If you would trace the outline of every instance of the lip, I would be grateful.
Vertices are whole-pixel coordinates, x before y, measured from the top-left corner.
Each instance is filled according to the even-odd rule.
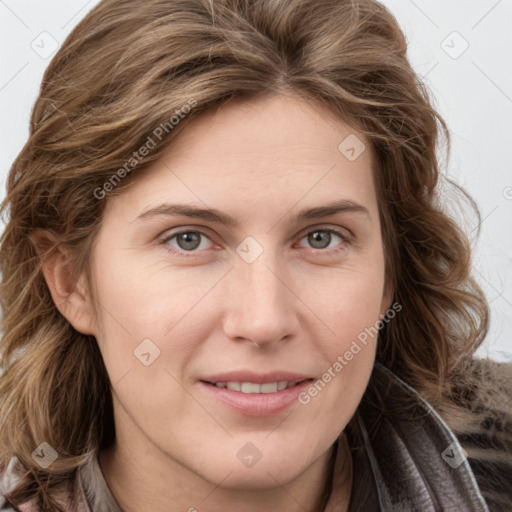
[[[199,384],[208,396],[214,398],[224,405],[245,416],[256,417],[265,417],[277,415],[298,402],[298,397],[311,383],[314,379],[304,375],[287,372],[275,372],[264,374],[258,374],[245,372],[233,372],[220,374],[199,380]],[[290,382],[298,381],[296,385],[273,393],[255,393],[251,394],[217,387],[211,382],[230,382],[228,381],[243,382],[251,382],[260,384],[271,382],[286,381]]]

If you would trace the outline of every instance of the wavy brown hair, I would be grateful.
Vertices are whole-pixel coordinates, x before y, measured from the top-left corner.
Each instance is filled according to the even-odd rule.
[[[68,481],[76,486],[76,469],[97,451],[112,445],[115,435],[110,381],[95,338],[77,332],[55,307],[41,270],[41,260],[30,236],[36,228],[48,229],[74,256],[72,271],[76,277],[88,269],[88,261],[109,195],[123,193],[140,170],[158,158],[193,118],[236,97],[254,98],[282,94],[297,94],[314,104],[323,105],[369,138],[375,158],[374,170],[385,250],[387,282],[404,310],[380,332],[377,359],[420,392],[461,436],[479,431],[489,398],[476,371],[473,355],[488,330],[488,304],[470,272],[471,246],[462,229],[442,210],[439,194],[440,165],[437,153],[443,142],[449,154],[450,140],[447,126],[434,107],[430,93],[407,59],[405,38],[392,14],[376,0],[104,0],[85,17],[68,37],[47,68],[31,118],[29,139],[10,169],[2,211],[7,219],[0,250],[2,325],[0,395],[0,469],[16,456],[24,470],[19,484],[9,496],[15,504],[36,496],[42,510],[64,510],[55,490]],[[95,193],[132,157],[159,125],[194,98],[197,104],[103,200]],[[30,455],[43,440],[58,450],[58,460],[43,470]],[[481,450],[473,456],[498,464],[504,450]],[[464,195],[476,212],[476,204],[458,187],[453,189]],[[482,490],[490,501],[493,490]],[[44,247],[45,255],[56,248]]]

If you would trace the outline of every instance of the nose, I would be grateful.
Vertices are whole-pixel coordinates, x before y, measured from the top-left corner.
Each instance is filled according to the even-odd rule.
[[[276,258],[267,257],[265,252],[255,261],[249,264],[241,258],[237,258],[234,269],[230,272],[225,285],[225,306],[223,327],[225,335],[230,339],[253,344],[260,348],[272,346],[294,337],[298,333],[299,321],[297,308],[300,303],[296,297],[290,273],[285,270],[278,262]]]

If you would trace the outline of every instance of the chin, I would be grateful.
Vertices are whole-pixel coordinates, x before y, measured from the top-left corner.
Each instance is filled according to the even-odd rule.
[[[275,450],[268,457],[261,453],[261,458],[257,458],[256,451],[253,460],[244,459],[245,453],[252,453],[250,447],[233,458],[224,454],[210,454],[209,460],[201,461],[195,460],[193,465],[189,466],[199,477],[223,488],[234,490],[266,490],[290,482],[296,478],[307,469],[307,462],[303,457],[299,457],[296,448],[285,453]]]
[[[226,468],[225,476],[231,471],[231,473],[223,480],[219,477],[220,473],[218,470],[214,475],[214,482],[218,483],[222,481],[221,486],[226,489],[235,490],[265,490],[286,484],[298,476],[301,471],[297,472],[297,466],[293,469],[290,467],[284,470],[276,469],[276,464],[269,463],[262,465],[258,464],[251,468],[247,468],[238,466]]]

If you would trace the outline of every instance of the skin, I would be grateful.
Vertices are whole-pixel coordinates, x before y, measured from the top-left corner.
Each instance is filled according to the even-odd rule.
[[[143,171],[123,193],[108,198],[104,219],[91,256],[92,283],[83,276],[75,284],[65,276],[66,254],[60,252],[45,263],[44,274],[58,308],[78,331],[96,336],[112,383],[117,441],[111,449],[100,454],[100,463],[109,487],[124,511],[273,511],[314,511],[329,474],[328,462],[334,442],[354,414],[367,385],[375,357],[376,339],[372,339],[307,405],[296,402],[285,411],[269,417],[247,417],[206,395],[198,379],[217,373],[243,369],[263,373],[275,370],[296,371],[318,380],[366,327],[373,326],[391,305],[391,295],[385,288],[384,259],[369,140],[322,107],[295,96],[277,95],[266,99],[235,101],[194,119],[166,154]],[[182,203],[221,210],[239,221],[236,227],[201,219],[156,214],[136,221],[140,214],[163,203]],[[362,205],[368,212],[345,211],[296,223],[292,218],[298,211],[342,199]],[[337,148],[349,134],[356,134],[368,149],[351,162]],[[134,350],[147,337],[160,349],[160,355],[147,367],[134,356]],[[250,264],[235,250],[250,235],[264,251]],[[261,452],[261,459],[251,468],[242,464],[236,453],[249,441]],[[180,231],[205,233],[188,253],[173,235]],[[348,469],[341,490],[346,509],[351,486],[349,451],[340,451]],[[319,229],[340,229],[343,237],[323,231],[324,238],[315,239],[311,234]]]

